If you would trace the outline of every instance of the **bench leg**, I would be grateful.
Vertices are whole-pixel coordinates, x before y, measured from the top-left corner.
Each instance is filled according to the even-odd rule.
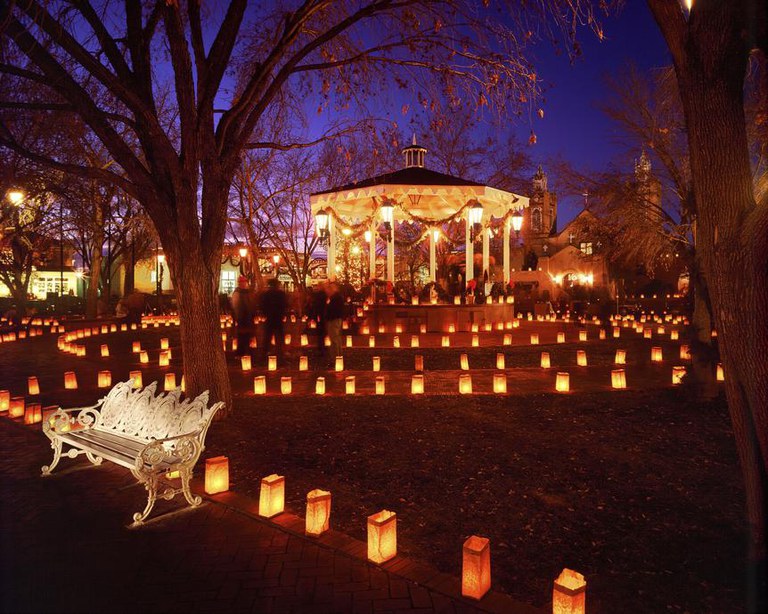
[[[196,507],[200,505],[203,499],[198,495],[193,495],[190,488],[190,483],[192,475],[191,469],[181,469],[180,474],[182,487],[182,491],[186,500],[192,507]]]
[[[93,454],[93,453],[86,451],[85,453],[87,458],[91,463],[95,465],[99,465],[103,462],[103,458],[99,456]]]
[[[49,476],[53,470],[59,462],[61,457],[62,447],[62,441],[57,438],[51,438],[51,446],[54,451],[54,456],[53,460],[50,465],[46,465],[42,466],[42,477]]]
[[[133,515],[134,526],[142,524],[144,520],[148,517],[152,510],[156,501],[158,481],[158,477],[154,475],[149,475],[144,478],[143,479],[145,487],[148,493],[148,498],[146,506],[143,512],[138,512]]]

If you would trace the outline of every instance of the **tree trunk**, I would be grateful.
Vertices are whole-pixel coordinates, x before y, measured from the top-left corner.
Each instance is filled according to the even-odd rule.
[[[225,401],[227,413],[232,408],[232,396],[225,355],[222,347],[218,297],[219,270],[211,271],[199,256],[199,250],[187,249],[183,255],[172,247],[164,246],[178,304],[185,384],[185,391],[188,396],[195,396],[209,389],[211,401]]]
[[[750,537],[749,550],[750,574],[747,590],[749,611],[766,611],[766,498],[768,446],[768,271],[768,215],[757,208],[754,197],[746,134],[742,92],[746,61],[743,41],[733,19],[716,20],[709,14],[710,24],[697,32],[699,37],[688,39],[683,60],[677,59],[676,66],[687,123],[692,176],[695,189],[698,220],[697,248],[709,291],[720,353],[725,372],[727,397],[744,480]]]
[[[123,260],[125,272],[124,276],[123,295],[127,296],[133,293],[135,285],[135,255],[134,246],[132,243],[131,249],[124,253],[124,257]]]
[[[95,218],[93,221],[92,232],[89,283],[86,295],[86,307],[85,314],[87,319],[93,319],[97,317],[98,310],[99,284],[101,277],[102,251],[104,240],[104,234],[103,215],[100,205],[95,205]]]
[[[711,335],[712,327],[712,320],[708,294],[705,281],[699,265],[694,262],[691,267],[690,278],[690,289],[693,299],[692,326],[691,327],[690,344],[692,364],[692,375],[697,393],[701,399],[711,399],[717,397],[718,389],[715,374],[716,353],[713,347]]]

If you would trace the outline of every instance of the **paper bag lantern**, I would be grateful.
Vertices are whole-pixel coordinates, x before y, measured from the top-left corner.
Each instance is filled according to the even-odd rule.
[[[401,324],[396,324],[395,327],[395,333],[397,333],[399,334],[403,332],[403,328]]]
[[[679,334],[678,330],[672,330],[670,333],[670,340],[678,340],[679,338]]]
[[[612,388],[617,389],[626,389],[626,375],[624,369],[616,369],[611,371],[611,376]]]
[[[605,340],[606,338],[606,333],[605,329],[600,329],[599,334],[599,339],[601,340]]]
[[[569,392],[569,373],[565,372],[558,372],[556,378],[556,392]]]
[[[290,334],[285,334],[284,337],[284,343],[286,346],[290,346],[292,341],[292,335]]]
[[[683,378],[686,374],[686,366],[673,366],[672,371],[672,385],[678,385],[682,383]]]
[[[164,377],[164,391],[170,391],[174,390],[177,386],[176,385],[176,377],[175,373],[166,373]]]
[[[420,334],[426,334],[427,332],[427,328],[426,324],[420,324],[419,326],[419,330]]]
[[[351,335],[346,335],[345,338],[345,343],[346,347],[350,348],[353,347],[353,339]]]
[[[647,328],[643,329],[643,337],[646,339],[651,339],[652,337],[652,329],[650,328]]]
[[[497,353],[496,356],[496,368],[501,370],[505,369],[505,355],[502,353]]]
[[[132,344],[132,353],[140,353],[141,351],[141,345],[139,341],[134,341]]]
[[[335,370],[336,372],[340,372],[344,370],[344,360],[343,356],[337,356],[335,359]]]
[[[376,336],[370,335],[369,338],[369,348],[374,348],[376,344],[375,337]]]
[[[299,358],[299,371],[307,371],[308,369],[308,357],[305,355],[301,355]]]
[[[351,395],[355,394],[356,384],[356,380],[355,376],[347,376],[345,379],[345,390],[346,394]]]
[[[618,349],[617,348],[615,355],[615,364],[626,364],[626,350]]]
[[[315,489],[307,493],[307,501],[305,525],[305,533],[309,536],[318,536],[329,530],[329,522],[331,510],[331,492]]]
[[[79,357],[85,357],[86,355],[86,346],[82,345],[77,345],[76,348],[76,355]]]
[[[417,335],[412,335],[411,338],[411,346],[412,348],[416,348],[420,347],[420,343],[419,336]]]
[[[64,377],[64,385],[65,389],[77,389],[77,380],[75,372],[68,371],[70,372],[65,372]]]
[[[586,582],[582,574],[566,568],[561,573],[555,581],[553,591],[553,614],[586,614],[586,609],[585,605],[586,597]]]
[[[36,376],[29,376],[27,384],[28,386],[28,393],[30,396],[39,395],[40,393],[39,383]]]
[[[459,379],[459,390],[460,394],[472,394],[472,380],[470,374],[460,374]]]
[[[105,358],[109,357],[109,348],[107,344],[102,344],[100,347],[100,353],[101,357]]]
[[[285,486],[285,477],[273,474],[262,479],[261,483],[259,501],[259,515],[263,517],[270,518],[276,516],[284,511]]]
[[[442,338],[441,342],[441,346],[446,348],[451,346],[450,345],[450,337],[447,335],[443,335]]]
[[[4,412],[9,410],[10,398],[10,390],[0,390],[0,412]]]
[[[613,330],[613,338],[616,338],[614,339],[620,338],[620,334],[621,330],[619,327],[614,327]]]
[[[375,394],[380,395],[385,394],[385,378],[382,376],[377,376],[375,379]]]
[[[490,544],[488,539],[472,535],[464,542],[462,552],[462,579],[461,592],[463,596],[478,600],[482,599],[491,588]]]
[[[16,397],[12,397],[10,400],[9,411],[9,418],[22,418],[25,413],[26,402],[24,397],[20,396]]]
[[[107,388],[111,386],[111,372],[107,370],[98,372],[98,377],[97,382],[98,388]]]
[[[508,346],[512,345],[512,336],[509,334],[505,334],[503,338],[503,344],[504,346]]]
[[[539,344],[539,335],[535,333],[530,335],[530,343],[531,345],[535,345]]]
[[[721,363],[718,363],[716,369],[716,381],[724,381],[724,371],[723,367]]]
[[[393,347],[396,348],[400,348],[400,340],[398,335],[395,335],[393,338]]]
[[[315,394],[320,395],[324,395],[326,387],[325,386],[325,378],[321,376],[316,378]]]
[[[471,344],[472,342],[472,347],[479,347],[479,337],[477,334],[473,334],[472,337]]]
[[[42,422],[42,405],[39,403],[31,403],[25,408],[24,415],[24,424],[29,425],[36,424]]]
[[[493,389],[494,393],[501,394],[506,394],[507,390],[507,376],[503,373],[494,374],[493,381]]]
[[[681,344],[680,347],[680,351],[679,355],[681,360],[689,360],[691,359],[690,348],[688,344]]]
[[[414,370],[417,371],[424,371],[424,360],[422,355],[416,355],[414,361]]]
[[[565,343],[565,333],[563,332],[558,332],[557,335],[557,343],[560,344]]]
[[[292,392],[292,380],[290,376],[281,377],[281,393],[284,395],[290,395]]]
[[[300,339],[300,347],[304,347],[308,346],[308,335],[306,334],[301,334]]]
[[[276,371],[277,369],[277,356],[273,355],[269,355],[268,358],[268,371]]]
[[[386,326],[382,324],[379,324],[378,329],[378,333],[380,334],[384,334],[386,331]]]
[[[420,374],[416,374],[412,376],[411,385],[411,394],[424,394],[424,376]]]
[[[205,485],[204,487],[206,494],[212,495],[229,490],[229,474],[228,457],[224,456],[220,456],[206,459],[205,464]]]
[[[165,367],[169,366],[170,358],[169,354],[169,350],[161,350],[159,356],[159,366],[161,367]]]
[[[138,389],[142,388],[143,384],[142,379],[142,371],[129,371],[129,377],[133,382],[133,388]]]
[[[579,331],[579,341],[587,341],[587,330],[583,330],[585,329]]]
[[[389,560],[396,556],[397,550],[396,513],[387,510],[383,510],[368,517],[367,522],[367,549],[368,559],[372,562],[380,564]]]
[[[651,348],[651,362],[661,362],[663,359],[662,348],[655,346]]]
[[[454,305],[460,305],[461,303],[461,298],[459,295],[455,295],[457,296],[454,296]]]
[[[463,370],[468,370],[469,366],[468,357],[466,353],[462,353],[460,356],[460,368]]]
[[[246,354],[241,356],[241,370],[245,372],[250,371],[252,367],[252,360],[251,356]]]
[[[587,366],[587,355],[585,350],[577,350],[577,365],[580,366]]]
[[[253,380],[253,384],[254,394],[259,395],[264,395],[266,392],[266,379],[263,375],[261,376],[255,376]]]
[[[139,352],[140,359],[140,363],[143,364],[148,364],[149,360],[147,351],[143,350]]]

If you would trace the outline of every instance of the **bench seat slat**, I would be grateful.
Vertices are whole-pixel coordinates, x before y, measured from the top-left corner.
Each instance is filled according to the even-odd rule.
[[[128,440],[116,441],[111,438],[102,438],[103,433],[99,431],[82,431],[65,434],[61,436],[62,441],[80,449],[85,449],[97,455],[129,469],[135,467],[135,460],[145,445]],[[162,470],[169,468],[172,463],[162,462],[156,466]]]

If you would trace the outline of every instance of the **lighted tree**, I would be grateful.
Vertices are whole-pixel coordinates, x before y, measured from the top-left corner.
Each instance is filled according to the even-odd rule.
[[[765,191],[754,189],[748,134],[744,111],[744,89],[750,57],[763,65],[768,47],[768,22],[765,3],[743,1],[696,0],[689,9],[676,0],[647,0],[672,55],[686,124],[697,227],[697,253],[708,284],[718,342],[725,373],[728,403],[745,483],[752,569],[748,606],[751,611],[764,611],[768,605],[766,597],[766,517],[768,474],[768,347],[768,203]],[[767,88],[762,88],[761,99],[764,106]]]

